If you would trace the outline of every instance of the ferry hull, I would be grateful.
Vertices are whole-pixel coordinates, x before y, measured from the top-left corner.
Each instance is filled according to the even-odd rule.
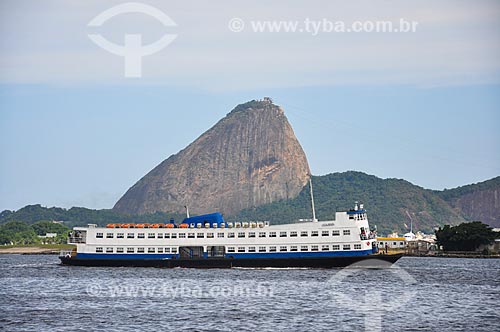
[[[289,258],[263,258],[241,259],[224,258],[190,259],[104,259],[68,257],[59,257],[63,265],[69,265],[99,267],[148,267],[171,268],[181,267],[182,268],[336,268],[345,267],[358,262],[369,259],[376,259],[388,262],[393,263],[402,257],[402,254],[392,255],[379,255],[351,256],[325,257]]]

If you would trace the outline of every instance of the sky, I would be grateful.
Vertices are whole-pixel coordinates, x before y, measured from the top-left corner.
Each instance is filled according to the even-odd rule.
[[[125,191],[161,161],[181,150],[228,113],[238,104],[268,96],[283,108],[305,152],[314,175],[357,170],[385,178],[402,178],[422,187],[439,190],[487,180],[500,174],[500,3],[495,1],[255,1],[141,1],[167,15],[175,25],[167,24],[144,13],[125,13],[111,18],[99,26],[88,26],[102,11],[127,1],[67,1],[3,0],[0,6],[0,209],[16,210],[28,204],[66,207],[111,208]],[[124,77],[125,57],[112,54],[93,43],[88,34],[100,34],[112,43],[124,45],[125,34],[141,34],[143,45],[153,43],[166,34],[176,36],[170,44],[153,54],[142,57],[141,77]],[[414,32],[329,32],[326,21],[343,23],[389,21],[397,24],[401,19],[419,24]],[[298,22],[302,30],[273,32],[254,30],[255,22]],[[315,33],[306,29],[305,20],[313,21],[322,28]],[[243,31],[234,31],[234,19],[243,22]]]

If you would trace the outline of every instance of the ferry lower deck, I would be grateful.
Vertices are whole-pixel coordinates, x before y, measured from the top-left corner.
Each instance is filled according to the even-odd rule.
[[[121,259],[117,258],[102,258],[90,257],[86,258],[70,257],[60,256],[62,264],[69,265],[87,266],[98,267],[102,266],[111,267],[140,267],[179,268],[336,268],[345,267],[358,262],[369,259],[376,259],[388,262],[393,263],[402,257],[402,254],[390,255],[374,254],[372,255],[346,256],[302,257],[262,258],[234,259],[236,258],[191,258],[185,259],[181,258],[177,259],[158,259],[152,258],[148,259],[140,258]]]

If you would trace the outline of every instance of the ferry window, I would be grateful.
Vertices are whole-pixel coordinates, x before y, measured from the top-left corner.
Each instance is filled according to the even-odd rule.
[[[143,248],[137,248],[137,253],[144,253],[145,251],[145,249]]]
[[[332,250],[340,250],[340,245],[332,245]]]
[[[173,254],[177,253],[177,248],[171,248],[171,253]]]
[[[165,253],[170,253],[170,248],[164,248]]]
[[[355,244],[354,247],[354,249],[361,249],[361,244]]]
[[[301,251],[308,251],[308,246],[301,246]]]
[[[96,238],[103,238],[103,233],[96,233]]]
[[[249,232],[248,237],[251,238],[255,238],[256,236],[255,232]]]
[[[112,233],[107,233],[106,236],[106,238],[113,238],[114,236],[114,234]]]
[[[134,253],[134,248],[127,248],[127,253]]]
[[[333,230],[332,232],[332,236],[340,236],[340,231],[338,230]]]
[[[238,238],[244,238],[245,236],[245,232],[239,232],[238,234]]]
[[[245,252],[245,247],[238,247],[238,252]]]
[[[256,250],[256,248],[254,247],[249,247],[248,250],[248,252],[255,252]]]
[[[328,251],[329,249],[329,245],[322,245],[322,251]]]
[[[197,233],[197,238],[204,238],[204,235],[206,234],[202,233]]]
[[[138,233],[137,239],[138,238],[145,238],[145,233]]]
[[[322,236],[329,236],[329,231],[328,230],[324,231],[326,230],[322,231]]]
[[[308,235],[308,231],[302,231],[301,233],[301,237],[307,237]]]
[[[228,238],[234,238],[235,237],[235,233],[228,233]]]
[[[354,215],[349,215],[349,219],[352,220],[354,220]]]
[[[117,233],[117,238],[124,238],[124,233]]]
[[[350,230],[343,230],[343,235],[346,236],[350,235]]]
[[[188,233],[188,238],[194,238],[195,236],[195,234],[193,233]]]
[[[318,245],[312,245],[311,247],[311,251],[318,251],[319,249]]]
[[[218,233],[217,237],[220,238],[224,238],[224,233]]]
[[[284,232],[280,232],[280,237],[287,237],[287,232],[286,231]]]
[[[384,243],[385,242],[380,242],[380,245],[383,245]]]
[[[298,247],[296,246],[291,246],[290,249],[290,251],[298,251]]]
[[[148,233],[148,238],[155,238],[155,233]]]
[[[260,247],[259,248],[259,252],[266,252],[266,247],[262,246]]]
[[[164,233],[164,238],[166,239],[170,238],[170,233]]]
[[[393,242],[394,247],[396,244],[396,242]]]
[[[159,253],[163,253],[163,248],[157,248],[157,252]]]
[[[127,238],[132,238],[133,240],[134,236],[134,233],[127,233]]]
[[[287,251],[287,246],[280,246],[280,252],[282,252]]]
[[[112,247],[107,247],[106,249],[106,253],[113,253],[114,251]]]
[[[235,247],[227,247],[227,252],[230,253],[234,253],[235,251]]]
[[[119,246],[116,250],[117,253],[123,253],[124,252],[124,248],[120,247]]]
[[[96,253],[102,253],[103,252],[103,248],[101,247],[96,247]]]
[[[401,247],[404,243],[402,242],[400,242]]]
[[[290,233],[290,237],[297,237],[297,232],[295,231],[291,231]]]
[[[343,245],[343,250],[350,250],[351,248],[351,247],[348,243],[347,245]]]
[[[266,233],[264,232],[259,232],[259,237],[262,237],[260,238],[265,237],[266,237]]]
[[[207,233],[207,238],[214,238],[214,233]]]
[[[171,236],[172,240],[173,239],[177,238],[177,233],[172,233]],[[180,234],[182,234],[181,232]]]
[[[163,233],[158,233],[157,236],[157,238],[162,239],[163,237]]]
[[[277,250],[276,251],[276,246],[272,246],[269,248],[269,252],[276,252]]]
[[[148,253],[155,253],[155,248],[148,248]]]
[[[179,233],[178,236],[179,234],[179,238],[186,238],[186,233]],[[172,238],[175,238],[174,234],[172,234]]]
[[[270,232],[269,235],[269,237],[276,237],[276,232]]]
[[[318,236],[318,231],[312,231],[311,234],[311,236]]]

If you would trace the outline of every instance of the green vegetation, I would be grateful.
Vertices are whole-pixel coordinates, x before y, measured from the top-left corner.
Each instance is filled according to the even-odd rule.
[[[10,221],[0,226],[0,244],[11,244],[9,243],[25,245],[37,243],[38,239],[36,233],[32,227],[23,222],[17,221]]]
[[[474,222],[464,223],[454,227],[446,225],[435,232],[439,246],[443,246],[445,251],[474,251],[478,249],[480,245],[486,245],[491,243],[498,235],[487,225],[477,221]]]
[[[446,189],[442,191],[434,191],[438,196],[447,201],[451,201],[459,198],[467,194],[477,191],[493,189],[500,187],[500,176],[495,178],[479,183],[467,185],[459,187],[452,189]]]
[[[364,202],[367,210],[371,225],[377,225],[380,234],[396,231],[401,233],[406,231],[411,217],[415,229],[432,233],[435,227],[446,224],[457,224],[464,221],[463,217],[433,192],[414,185],[404,180],[396,179],[383,179],[360,172],[351,171],[342,173],[335,173],[323,176],[313,176],[313,184],[317,218],[321,220],[334,220],[335,211],[345,211],[353,207],[355,201]],[[309,188],[307,185],[296,199],[276,202],[270,204],[242,211],[235,216],[228,217],[227,220],[268,220],[275,224],[296,222],[298,218],[311,218]]]
[[[456,225],[465,221],[464,216],[445,201],[472,191],[476,188],[483,189],[500,186],[500,177],[478,184],[439,192],[428,190],[399,179],[385,179],[359,172],[350,171],[313,177],[313,182],[317,216],[321,220],[334,220],[335,211],[345,211],[353,207],[355,201],[364,202],[371,225],[377,225],[380,235],[395,231],[401,233],[407,232],[411,219],[415,229],[429,233],[437,227],[445,225]],[[109,209],[95,210],[79,207],[67,209],[54,207],[48,208],[37,205],[30,205],[16,211],[4,211],[0,213],[0,225],[13,221],[21,221],[28,225],[32,225],[41,221],[62,221],[65,227],[83,226],[90,223],[103,226],[109,223],[166,223],[172,218],[178,221],[185,219],[183,214],[159,212],[145,215],[123,215]],[[295,199],[280,201],[254,208],[246,209],[233,216],[224,216],[227,221],[269,220],[274,224],[290,223],[297,222],[299,218],[311,218],[309,188],[307,185]],[[36,235],[46,232],[47,222],[34,227],[23,229],[13,233],[22,233],[22,241],[29,243],[36,240]],[[5,233],[0,232],[0,239],[5,238]]]
[[[251,100],[251,101],[241,104],[237,105],[231,112],[231,113],[235,113],[243,111],[249,109],[249,108],[256,109],[263,107],[264,107],[268,104],[267,103],[262,101],[256,100]]]
[[[9,244],[26,246],[44,243],[51,243],[62,244],[66,243],[67,234],[72,227],[77,226],[83,226],[91,223],[103,226],[109,223],[167,223],[172,217],[177,220],[181,220],[185,217],[179,214],[165,213],[158,212],[153,214],[136,216],[122,215],[110,210],[95,210],[77,207],[66,209],[54,207],[50,208],[46,208],[39,205],[29,205],[17,211],[12,211],[6,210],[0,213],[0,245]],[[57,237],[44,239],[37,236],[43,236],[47,233],[57,233]],[[59,221],[55,224],[53,221]]]
[[[3,245],[7,244],[20,245],[32,245],[44,243],[50,243],[61,244],[66,242],[66,239],[69,228],[63,225],[46,221],[42,221],[29,225],[25,222],[12,220],[0,225],[0,244]],[[50,238],[41,238],[38,236],[45,236],[48,233],[56,233],[57,236]]]
[[[22,221],[29,225],[33,224],[40,221],[63,221],[64,225],[70,228],[77,226],[83,226],[92,223],[100,226],[104,226],[109,223],[163,223],[167,222],[172,218],[178,220],[182,220],[185,216],[179,214],[158,212],[153,214],[149,214],[136,216],[130,215],[123,215],[115,212],[109,209],[96,210],[79,207],[73,207],[69,209],[58,208],[56,207],[48,208],[37,205],[29,205],[16,211],[12,211],[6,210],[0,213],[0,225],[9,221]]]

